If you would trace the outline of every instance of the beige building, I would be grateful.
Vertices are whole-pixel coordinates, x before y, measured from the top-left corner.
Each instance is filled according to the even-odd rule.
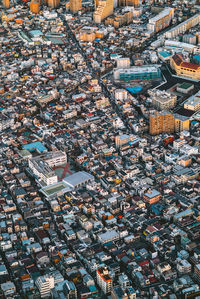
[[[175,132],[188,131],[189,131],[190,123],[190,122],[189,118],[186,117],[181,115],[175,114],[174,118],[175,126],[174,124]]]
[[[158,113],[155,113],[150,115],[149,122],[149,133],[152,135],[157,135],[163,133],[173,133],[174,131],[174,114],[167,112],[162,112]]]
[[[57,8],[59,6],[60,2],[60,0],[48,0],[48,7],[55,8]]]
[[[70,6],[69,4],[70,10],[71,12],[75,13],[81,10],[82,8],[82,1],[80,0],[70,0]]]
[[[184,61],[181,55],[177,54],[175,54],[170,60],[170,64],[171,68],[175,70],[177,75],[180,76],[187,77],[196,80],[200,80],[200,65]]]
[[[118,3],[118,5],[119,7],[124,6],[131,6],[138,7],[139,5],[139,0],[119,0]]]
[[[119,14],[115,16],[108,17],[105,21],[105,25],[111,25],[115,27],[116,28],[118,28],[126,24],[128,24],[132,22],[133,18],[133,13],[132,11],[129,11],[125,12],[121,14]]]
[[[113,14],[113,0],[101,0],[99,1],[95,1],[95,5],[96,9],[93,15],[94,22],[96,23],[100,23],[107,17]]]
[[[149,90],[148,92],[152,100],[152,104],[156,109],[161,110],[168,110],[174,107],[176,103],[177,96],[169,93],[165,91],[155,90]]]
[[[195,111],[199,111],[200,109],[200,92],[199,90],[196,94],[188,98],[186,102],[184,104],[184,108],[190,110]]]

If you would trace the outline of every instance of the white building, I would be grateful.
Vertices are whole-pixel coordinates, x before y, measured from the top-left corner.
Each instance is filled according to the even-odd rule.
[[[38,288],[38,289],[40,293],[41,298],[44,298],[50,296],[51,290],[52,289],[54,288],[54,279],[53,277],[49,277],[41,276],[39,277],[38,277],[35,283]]]
[[[117,64],[117,68],[121,69],[125,69],[130,67],[130,58],[120,58],[116,59]]]
[[[103,292],[105,294],[107,294],[111,293],[112,287],[112,278],[110,277],[108,269],[103,267],[101,267],[97,269],[97,283]]]

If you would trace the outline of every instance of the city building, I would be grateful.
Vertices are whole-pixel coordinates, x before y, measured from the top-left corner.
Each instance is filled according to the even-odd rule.
[[[65,283],[63,287],[63,290],[66,297],[66,299],[77,299],[77,291],[76,287],[72,281],[69,281],[65,282]]]
[[[31,0],[30,7],[30,11],[33,13],[38,14],[40,10],[40,2],[37,0]]]
[[[175,124],[174,126],[175,132],[188,131],[189,131],[190,125],[190,120],[189,118],[182,115],[176,114],[174,116],[174,120]]]
[[[195,80],[200,80],[200,65],[187,62],[184,61],[181,55],[177,54],[175,54],[170,60],[170,66],[176,71],[177,75],[185,77],[188,77]]]
[[[127,11],[120,13],[115,16],[111,16],[107,18],[106,17],[105,24],[106,26],[111,25],[112,25],[116,28],[118,28],[122,26],[126,25],[132,22],[133,18],[133,12],[131,11]]]
[[[154,17],[150,19],[149,18],[149,22],[147,26],[148,30],[150,30],[156,33],[157,32],[158,32],[169,26],[174,16],[174,8],[167,7],[169,8],[165,8],[164,10]]]
[[[176,26],[172,28],[165,33],[166,38],[171,39],[176,37],[180,34],[182,34],[184,33],[191,28],[199,24],[200,20],[200,14],[197,14],[192,17],[188,19]]]
[[[161,113],[156,113],[150,114],[149,121],[149,133],[152,135],[157,135],[161,133],[173,133],[174,131],[174,114],[167,112],[159,112]]]
[[[138,1],[140,0],[119,0],[118,3],[118,5],[119,7],[124,6],[130,6],[139,7],[140,2]]]
[[[82,9],[82,1],[80,0],[70,0],[69,4],[70,2],[69,8],[70,6],[70,10],[72,13],[76,13]]]
[[[3,4],[4,8],[9,9],[10,7],[10,1],[8,0],[3,0]]]
[[[152,102],[152,104],[156,109],[161,110],[168,110],[174,107],[176,103],[177,96],[168,92],[164,91],[156,90],[149,90],[148,92],[151,98]]]
[[[117,65],[117,69],[126,69],[130,68],[130,58],[117,58],[116,61]]]
[[[44,298],[50,296],[51,292],[51,289],[55,288],[54,287],[54,278],[52,277],[39,276],[36,281],[35,283],[39,290],[41,298]]]
[[[153,190],[149,189],[146,193],[145,192],[143,197],[146,202],[151,205],[151,204],[155,204],[157,202],[161,199],[161,193],[158,191],[154,189]]]
[[[98,267],[96,274],[97,272],[97,283],[105,295],[110,294],[112,290],[112,278],[110,277],[108,269],[105,267],[100,267],[99,269]]]
[[[48,0],[47,3],[48,3],[48,7],[53,8],[57,8],[59,6],[60,2],[60,0]]]
[[[159,67],[155,66],[132,66],[131,68],[125,69],[115,69],[114,72],[114,79],[116,80],[127,81],[146,80],[154,79],[158,79],[161,77],[161,73]]]
[[[188,98],[186,102],[184,102],[184,108],[192,111],[199,111],[200,109],[200,91],[199,91],[194,95],[192,95],[192,96]]]
[[[199,282],[200,280],[200,264],[196,264],[194,268],[194,273],[198,280]]]
[[[99,1],[95,1],[96,5],[95,3],[96,8],[95,13],[94,11],[93,18],[95,23],[100,23],[107,17],[113,14],[113,0],[101,0]]]

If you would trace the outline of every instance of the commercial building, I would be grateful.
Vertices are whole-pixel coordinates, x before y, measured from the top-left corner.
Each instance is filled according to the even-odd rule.
[[[94,22],[96,23],[100,23],[107,17],[113,14],[113,0],[102,0],[100,1],[95,1],[96,10],[95,11],[93,15]]]
[[[108,269],[103,267],[99,267],[101,268],[98,268],[96,274],[97,272],[97,283],[105,295],[106,294],[110,294],[112,290],[112,278],[110,277]]]
[[[151,189],[149,190],[145,193],[143,197],[145,201],[149,204],[153,204],[157,202],[161,199],[161,193],[158,191],[154,189],[152,191]]]
[[[178,35],[183,33],[190,29],[191,28],[199,24],[200,20],[200,14],[197,14],[183,22],[175,27],[171,29],[165,33],[166,38],[170,38],[169,39],[177,37]]]
[[[36,281],[35,283],[39,290],[41,298],[44,298],[50,296],[51,290],[52,289],[54,288],[54,278],[52,277],[39,276]]]
[[[170,109],[174,107],[176,103],[177,96],[173,94],[171,94],[165,91],[155,90],[149,90],[148,92],[150,96],[152,101],[152,105],[157,109],[160,110],[166,110]]]
[[[175,54],[170,60],[170,66],[175,70],[177,75],[181,76],[188,77],[195,80],[200,80],[200,65],[187,62],[184,61],[181,55],[177,54]]]
[[[190,110],[195,111],[199,111],[200,109],[200,91],[199,91],[194,95],[193,95],[187,99],[187,100],[184,104],[184,108]]]
[[[161,73],[159,67],[155,66],[134,66],[128,69],[116,69],[114,72],[114,80],[129,81],[144,80],[157,79],[161,77]]]
[[[157,32],[158,32],[169,26],[174,16],[174,9],[169,7],[167,8],[166,8],[160,13],[154,17],[150,19],[149,18],[149,22],[147,26],[148,30],[150,30],[156,33]]]
[[[167,112],[162,112],[158,113],[150,114],[149,121],[149,133],[152,135],[156,135],[162,133],[173,133],[174,131],[174,114]]]
[[[82,1],[80,0],[70,0],[70,6],[69,4],[70,10],[71,12],[76,13],[82,9]]]
[[[76,189],[81,187],[85,185],[94,181],[94,177],[90,174],[84,171],[79,171],[67,177],[62,181],[71,187],[71,188]]]

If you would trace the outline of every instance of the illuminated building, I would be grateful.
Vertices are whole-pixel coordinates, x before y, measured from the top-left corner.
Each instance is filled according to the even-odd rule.
[[[82,1],[80,0],[70,0],[70,11],[74,13],[76,13],[82,9]]]
[[[147,26],[148,29],[153,31],[154,32],[158,32],[169,26],[171,21],[174,16],[174,9],[172,8],[165,8],[163,11],[154,17],[150,19],[149,18],[149,22]]]
[[[113,0],[99,0],[101,1],[97,1],[95,5],[97,6],[95,11],[93,15],[94,22],[96,23],[100,23],[107,17],[113,14]]]
[[[175,132],[188,131],[189,131],[190,122],[189,118],[182,115],[176,115],[174,116],[175,126]]]
[[[175,70],[177,75],[181,76],[188,77],[195,80],[200,80],[200,65],[187,62],[184,61],[181,55],[177,54],[175,54],[170,60],[170,66]]]
[[[162,133],[173,133],[174,131],[174,114],[167,112],[160,112],[162,113],[158,113],[150,114],[149,121],[149,133],[152,135],[156,135]]]

